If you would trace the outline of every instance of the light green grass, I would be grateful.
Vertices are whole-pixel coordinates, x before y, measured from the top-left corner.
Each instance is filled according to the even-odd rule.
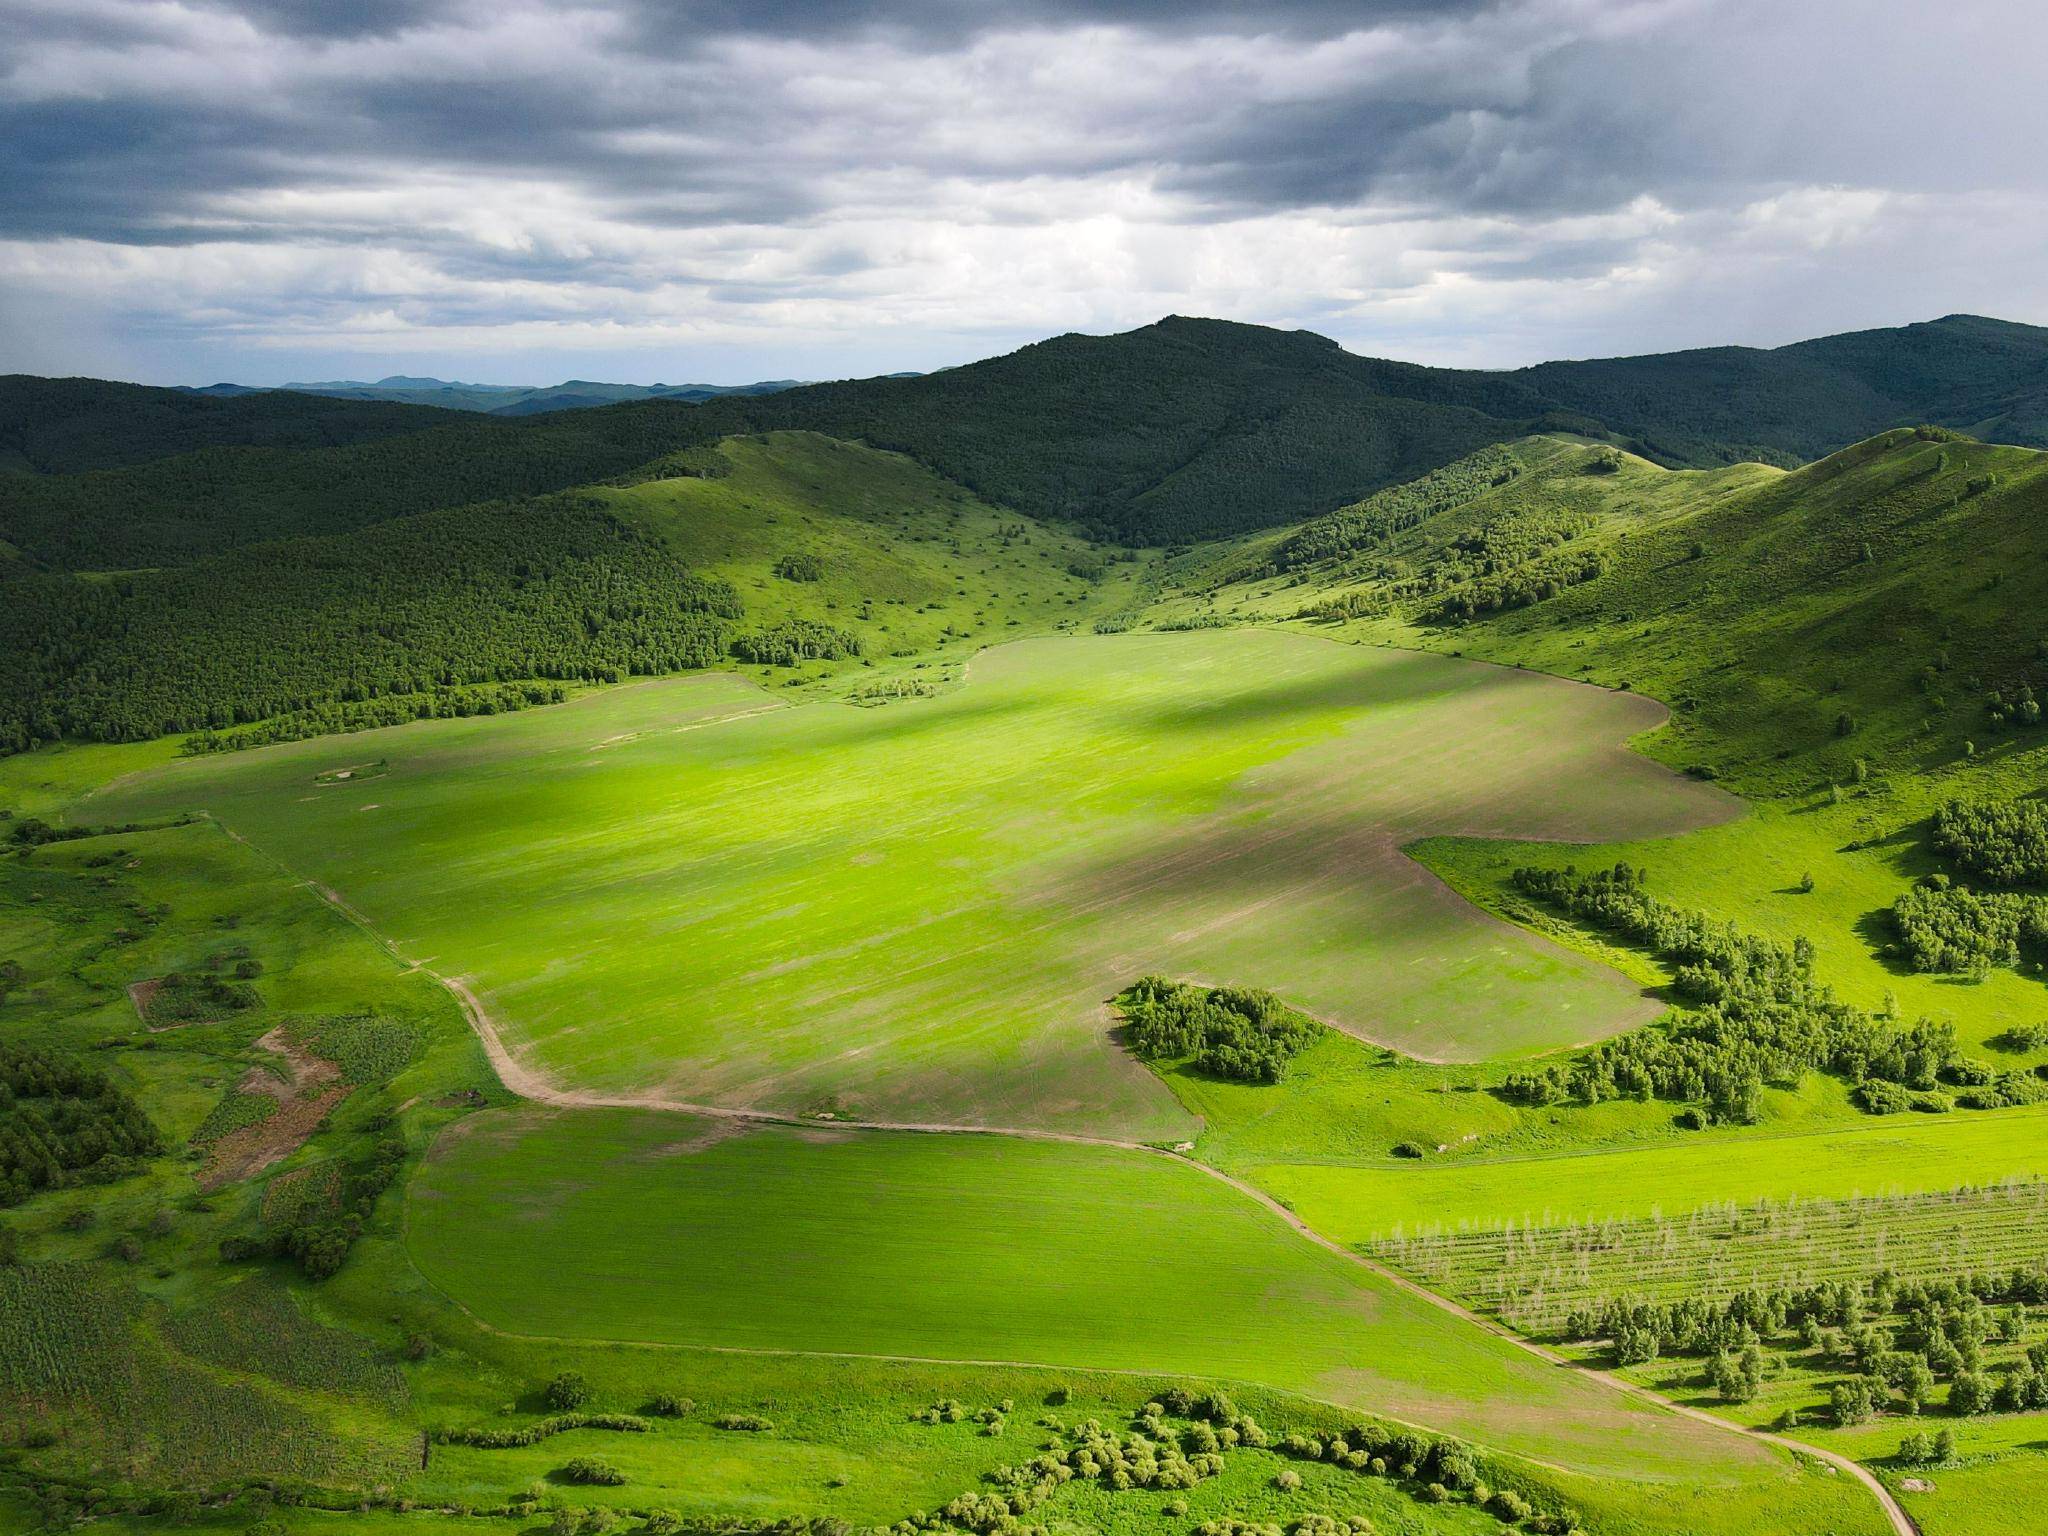
[[[1396,1235],[1510,1221],[1549,1224],[1665,1214],[1672,1217],[1711,1203],[1846,1197],[1932,1190],[2048,1175],[2048,1109],[2035,1108],[1933,1117],[1860,1118],[1836,1128],[1789,1135],[1682,1141],[1645,1148],[1554,1157],[1379,1168],[1274,1164],[1257,1168],[1254,1176],[1316,1227],[1348,1244]]]
[[[1033,633],[1081,623],[1129,604],[1141,565],[1136,558],[989,505],[902,456],[804,431],[731,438],[689,456],[720,471],[588,491],[622,516],[655,530],[691,570],[732,583],[745,605],[748,627],[799,617],[847,628],[861,635],[870,658],[961,655],[1009,630]],[[778,561],[788,555],[815,556],[823,570],[816,581],[793,581],[775,573]]]
[[[730,1127],[657,1112],[533,1112],[478,1118],[443,1140],[414,1183],[408,1205],[408,1248],[424,1275],[490,1325],[520,1334],[738,1348],[925,1357],[1218,1376],[1287,1388],[1460,1434],[1482,1444],[1607,1476],[1722,1480],[1750,1475],[1764,1453],[1644,1408],[1583,1378],[1552,1369],[1303,1239],[1249,1199],[1163,1155],[1002,1138],[769,1130],[730,1136]]]
[[[777,710],[729,677],[646,684],[507,719],[441,722],[172,766],[106,792],[102,809],[204,806],[295,869],[338,890],[411,957],[471,980],[526,1060],[573,1087],[908,1119],[1033,1124],[1179,1138],[1189,1123],[1168,1094],[1110,1043],[1100,1001],[1144,970],[1270,986],[1315,1015],[1426,1056],[1514,1055],[1605,1035],[1654,1012],[1624,978],[1479,915],[1397,851],[1422,832],[1567,837],[1672,829],[1725,815],[1731,802],[1626,753],[1617,742],[1659,718],[1649,705],[1510,671],[1250,631],[1026,641],[980,654],[960,690],[862,711],[827,702]],[[323,769],[388,758],[389,772],[359,785],[315,783]]]

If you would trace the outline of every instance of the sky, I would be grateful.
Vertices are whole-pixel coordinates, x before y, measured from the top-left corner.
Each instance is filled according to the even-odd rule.
[[[1483,367],[1734,342],[1759,345],[1964,311],[2048,324],[2048,5],[2038,0],[1299,0],[551,0],[0,0],[0,371],[97,375],[158,383],[373,378],[396,372],[495,382],[707,382],[840,377],[954,365],[1061,332],[1125,330],[1176,312],[1311,329],[1370,355]]]

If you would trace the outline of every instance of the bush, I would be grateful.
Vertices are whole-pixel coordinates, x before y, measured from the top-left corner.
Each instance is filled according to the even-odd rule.
[[[696,1405],[692,1399],[669,1392],[656,1393],[649,1403],[649,1413],[666,1417],[682,1417],[693,1411]]]
[[[729,1431],[752,1433],[764,1433],[773,1430],[772,1422],[762,1417],[746,1414],[728,1414],[718,1417],[714,1422],[716,1428]]]
[[[595,1457],[576,1457],[565,1464],[558,1472],[559,1479],[573,1484],[593,1486],[621,1486],[627,1482],[626,1475],[606,1461]]]
[[[1289,1468],[1284,1468],[1273,1476],[1272,1483],[1275,1488],[1284,1492],[1298,1491],[1302,1485],[1300,1474]]]
[[[813,583],[821,581],[825,573],[823,561],[813,553],[793,553],[782,556],[773,566],[774,574],[781,579],[802,583]]]
[[[557,1412],[566,1412],[580,1408],[588,1401],[590,1394],[586,1380],[580,1372],[567,1371],[557,1374],[543,1390],[543,1400],[548,1408]]]

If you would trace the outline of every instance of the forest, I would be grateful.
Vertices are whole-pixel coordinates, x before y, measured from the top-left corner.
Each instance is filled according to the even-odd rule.
[[[726,656],[741,607],[732,589],[681,570],[658,540],[613,516],[591,499],[565,495],[399,518],[349,535],[248,545],[195,565],[88,583],[57,576],[24,578],[7,588],[19,600],[0,610],[0,646],[18,661],[0,680],[0,749],[16,750],[62,736],[117,741],[281,720],[266,739],[464,711],[461,688],[522,680],[601,681],[708,666]]]

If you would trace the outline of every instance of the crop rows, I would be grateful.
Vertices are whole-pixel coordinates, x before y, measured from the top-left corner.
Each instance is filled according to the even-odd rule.
[[[1908,1281],[2048,1264],[2048,1181],[2027,1180],[1986,1187],[1909,1195],[1746,1205],[1716,1204],[1677,1218],[1659,1217],[1546,1226],[1513,1223],[1389,1239],[1368,1245],[1373,1256],[1443,1290],[1467,1298],[1527,1332],[1553,1332],[1571,1310],[1623,1295],[1658,1301],[1686,1295],[1724,1295],[1744,1289],[1793,1287],[1889,1271]]]

